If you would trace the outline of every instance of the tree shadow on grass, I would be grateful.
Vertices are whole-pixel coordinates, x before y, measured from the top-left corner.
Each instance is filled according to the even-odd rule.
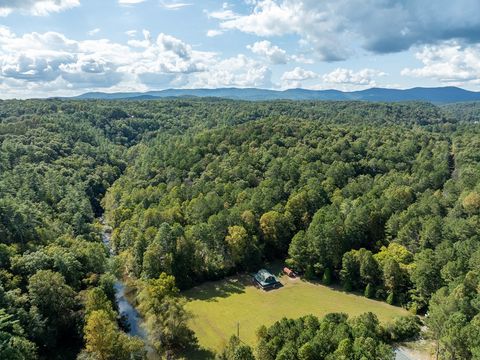
[[[315,278],[306,278],[302,276],[299,276],[298,279],[300,279],[305,283],[306,283],[318,286],[322,286],[329,289],[334,291],[339,292],[346,294],[360,295],[363,296],[363,293],[355,291],[348,291],[340,284],[336,282],[331,282],[333,283],[326,285],[321,279]]]
[[[328,285],[324,284],[320,279],[308,279],[302,278],[303,282],[319,286],[322,286],[327,288],[333,291],[341,293],[348,295],[353,295],[365,298],[365,299],[377,301],[386,303],[385,298],[381,298],[375,297],[369,298],[365,296],[364,292],[365,291],[360,289],[352,290],[346,290],[344,286],[338,282],[334,282]],[[398,307],[400,306],[398,305],[393,305]]]
[[[184,295],[190,300],[217,301],[217,298],[225,298],[230,296],[233,294],[240,294],[245,292],[245,287],[252,284],[252,278],[248,275],[240,275],[238,276],[230,277],[223,280],[205,283],[199,286],[197,286],[185,292]]]

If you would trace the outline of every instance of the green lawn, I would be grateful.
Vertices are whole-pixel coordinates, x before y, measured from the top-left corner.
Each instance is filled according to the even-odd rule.
[[[282,288],[266,292],[252,286],[250,276],[232,277],[221,281],[206,283],[189,290],[184,293],[188,300],[187,309],[195,315],[190,324],[198,339],[200,346],[206,349],[221,350],[231,335],[236,334],[238,322],[240,330],[240,339],[249,344],[254,346],[256,329],[262,325],[268,326],[283,317],[296,318],[309,314],[321,317],[330,312],[344,312],[352,316],[370,311],[376,314],[381,322],[387,322],[397,316],[407,314],[406,310],[360,296],[339,291],[320,285],[296,279],[290,279],[285,276],[281,278]]]

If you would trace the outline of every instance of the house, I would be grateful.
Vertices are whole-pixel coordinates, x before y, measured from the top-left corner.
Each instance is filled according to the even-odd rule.
[[[277,288],[281,286],[281,284],[276,277],[266,270],[264,269],[260,269],[254,276],[254,280],[255,284],[259,285],[262,289],[266,290],[268,289]]]

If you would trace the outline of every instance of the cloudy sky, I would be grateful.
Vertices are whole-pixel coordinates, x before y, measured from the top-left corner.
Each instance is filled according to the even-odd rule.
[[[331,88],[349,90],[372,87],[459,86],[480,92],[480,0],[231,0],[227,2],[208,0],[0,0],[0,98],[74,95],[89,91],[143,91],[170,88],[254,87],[277,89],[300,87],[314,89]]]

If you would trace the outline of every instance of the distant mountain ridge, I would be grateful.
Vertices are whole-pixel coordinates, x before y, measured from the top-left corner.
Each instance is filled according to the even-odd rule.
[[[430,88],[417,87],[409,89],[403,89],[371,88],[366,90],[347,92],[336,90],[322,90],[290,89],[282,91],[253,88],[227,88],[205,89],[168,89],[159,91],[114,93],[90,92],[74,97],[74,99],[92,99],[115,100],[119,99],[138,100],[151,100],[165,98],[198,97],[209,97],[253,101],[276,100],[320,100],[343,101],[351,100],[385,102],[418,101],[425,101],[435,103],[448,103],[472,101],[480,101],[480,93],[455,87],[436,87]]]

